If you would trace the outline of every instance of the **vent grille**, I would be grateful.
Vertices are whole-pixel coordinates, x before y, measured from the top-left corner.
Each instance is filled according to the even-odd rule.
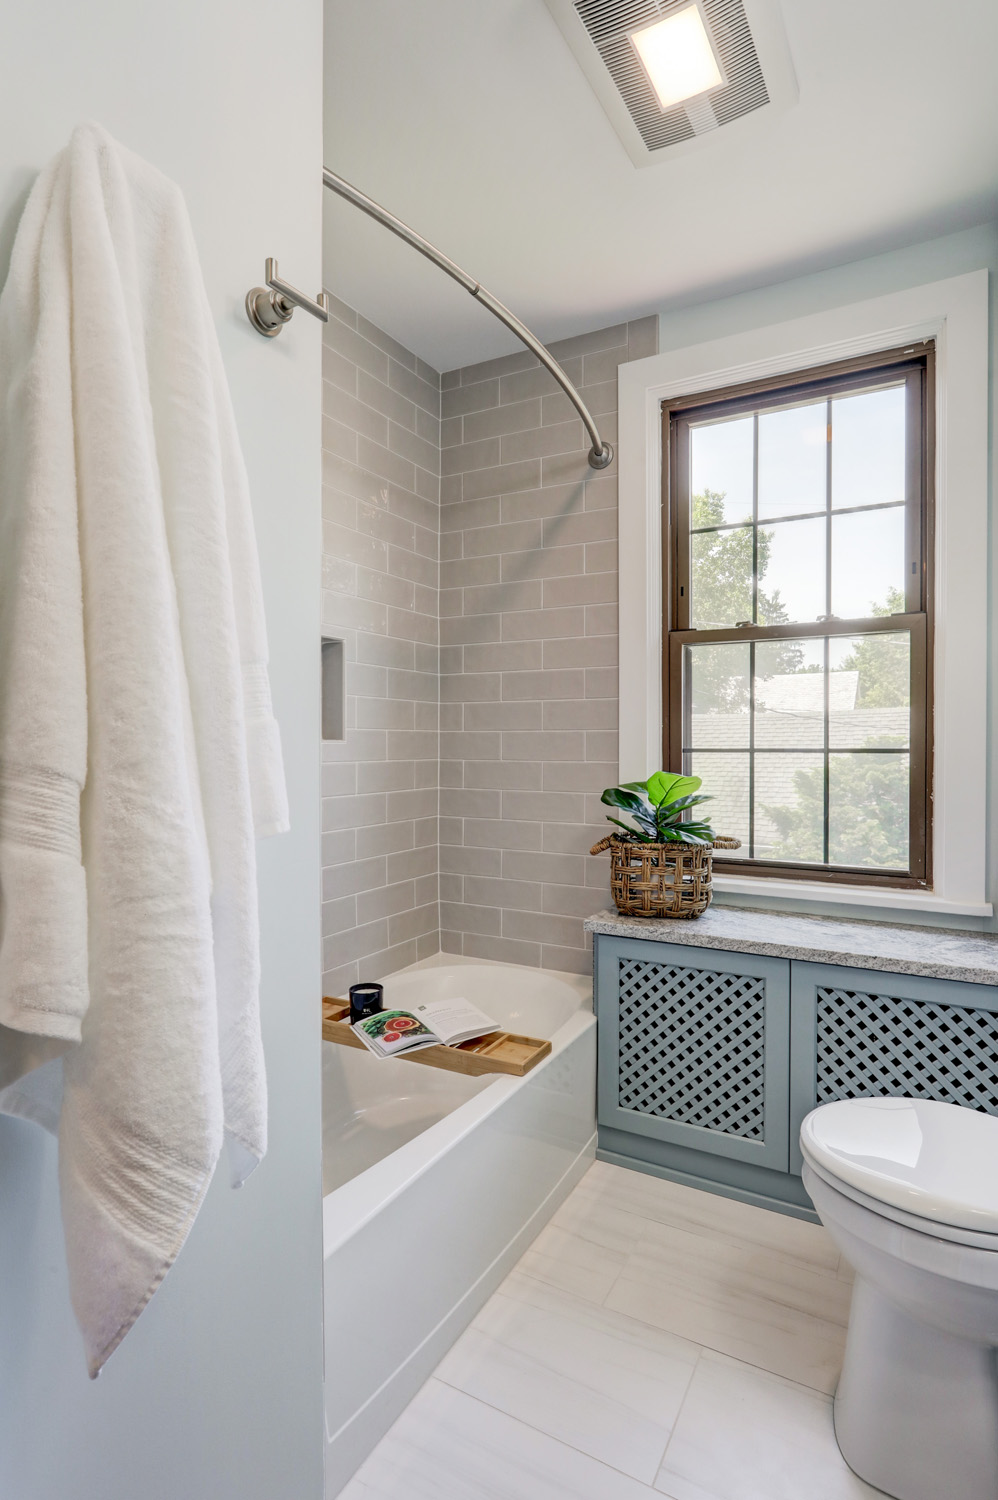
[[[709,94],[662,111],[627,33],[661,19],[687,4],[689,0],[575,0],[575,9],[599,53],[648,150],[657,151],[737,119],[769,103],[769,96],[741,0],[700,0],[727,83]]]
[[[835,988],[817,987],[817,1104],[843,1098],[901,1095],[950,1103],[998,1115],[998,1016],[993,1012]]]
[[[619,1104],[621,1108],[755,1141],[764,1140],[765,1030],[765,981],[759,978],[622,958],[619,969]]]

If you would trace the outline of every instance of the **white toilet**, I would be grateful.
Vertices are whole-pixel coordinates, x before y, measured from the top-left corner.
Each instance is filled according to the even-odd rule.
[[[820,1217],[856,1274],[844,1363],[834,1406],[836,1438],[847,1463],[865,1481],[899,1500],[995,1500],[998,1495],[998,1118],[953,1105],[903,1098],[841,1100],[817,1108],[802,1122],[803,1180]]]

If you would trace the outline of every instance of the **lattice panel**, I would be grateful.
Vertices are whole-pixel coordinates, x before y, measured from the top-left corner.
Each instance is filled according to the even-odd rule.
[[[756,1141],[764,1140],[765,1023],[765,980],[703,969],[676,967],[652,961],[619,960],[619,1104],[621,1108]]]
[[[989,1011],[821,986],[817,990],[817,1104],[848,1097],[897,1095],[936,1100],[998,1114],[998,1015]]]

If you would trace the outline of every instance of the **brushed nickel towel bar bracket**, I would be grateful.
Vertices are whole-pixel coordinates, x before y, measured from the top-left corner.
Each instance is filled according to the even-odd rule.
[[[313,300],[279,277],[277,259],[268,256],[265,265],[266,287],[254,287],[247,294],[245,304],[248,318],[255,329],[263,336],[273,339],[291,318],[297,306],[324,323],[328,321],[328,297],[323,291]]]
[[[552,375],[579,414],[591,440],[588,462],[593,469],[603,470],[613,462],[613,448],[600,437],[596,423],[575,387],[557,361],[522,322],[475,280],[423,237],[368,196],[328,169],[323,167],[323,182],[326,187],[381,224],[435,264],[473,296],[515,335]],[[251,321],[259,325],[250,310]]]

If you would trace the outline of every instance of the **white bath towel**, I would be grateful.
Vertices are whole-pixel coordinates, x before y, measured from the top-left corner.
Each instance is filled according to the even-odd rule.
[[[94,125],[84,125],[38,179],[24,211],[0,305],[0,1088],[0,1108],[58,1129],[61,1197],[72,1299],[94,1375],[137,1318],[174,1260],[194,1219],[227,1132],[238,1183],[266,1150],[266,1092],[258,1013],[258,934],[254,837],[288,827],[278,731],[271,711],[258,563],[246,479],[219,350],[184,204],[177,187]]]

